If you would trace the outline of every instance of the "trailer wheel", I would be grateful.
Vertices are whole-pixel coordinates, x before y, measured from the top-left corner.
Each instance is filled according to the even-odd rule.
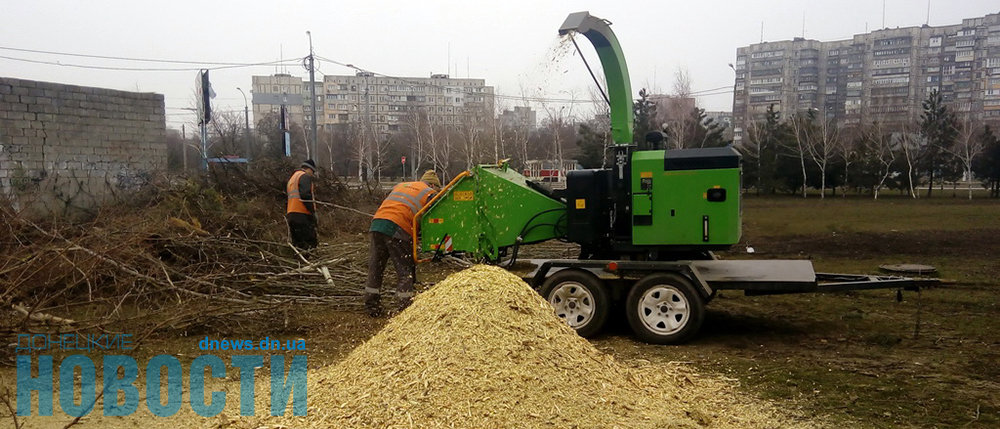
[[[631,289],[626,300],[626,316],[634,333],[643,341],[656,344],[677,344],[690,339],[699,329],[704,319],[704,301],[690,281],[680,275],[671,273],[655,273],[640,279]]]
[[[541,289],[541,294],[553,307],[557,316],[563,320],[582,337],[589,337],[594,335],[602,329],[608,317],[610,302],[608,293],[602,281],[594,275],[584,271],[567,269],[555,273],[544,282]]]

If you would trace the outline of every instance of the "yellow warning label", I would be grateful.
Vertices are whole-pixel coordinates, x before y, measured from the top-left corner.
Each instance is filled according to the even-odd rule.
[[[469,191],[454,191],[453,196],[454,201],[474,201],[474,191]]]
[[[586,204],[585,199],[576,199],[575,201],[575,205],[576,209],[584,209],[586,208]]]
[[[653,173],[651,172],[640,172],[640,178],[651,178],[653,177]]]

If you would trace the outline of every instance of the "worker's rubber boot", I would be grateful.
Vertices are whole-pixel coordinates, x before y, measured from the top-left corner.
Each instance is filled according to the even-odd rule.
[[[364,296],[365,306],[366,311],[369,316],[373,318],[381,317],[382,313],[379,301],[379,294],[370,294],[366,293]]]

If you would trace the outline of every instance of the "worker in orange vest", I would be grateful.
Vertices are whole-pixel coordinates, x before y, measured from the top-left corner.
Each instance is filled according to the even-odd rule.
[[[395,186],[379,207],[370,226],[370,246],[368,278],[364,292],[365,306],[370,316],[377,317],[381,314],[379,299],[387,260],[391,258],[397,277],[397,289],[396,294],[399,312],[410,304],[414,294],[413,289],[415,278],[415,264],[411,255],[413,235],[412,223],[416,214],[432,197],[441,185],[439,178],[433,170],[427,170],[418,182],[402,182]]]
[[[287,203],[286,210],[286,219],[292,244],[299,249],[307,250],[317,247],[316,227],[317,223],[315,210],[313,176],[316,169],[315,161],[308,159],[301,164],[299,169],[294,172],[286,184]]]

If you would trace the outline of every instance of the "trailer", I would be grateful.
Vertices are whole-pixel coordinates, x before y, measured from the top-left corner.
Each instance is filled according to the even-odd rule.
[[[704,320],[705,306],[722,290],[741,290],[747,296],[804,293],[822,293],[877,289],[891,289],[915,291],[938,283],[937,279],[920,279],[896,276],[820,273],[815,272],[811,262],[806,260],[731,260],[649,261],[559,259],[528,259],[521,262],[518,274],[551,303],[557,315],[584,337],[592,336],[602,330],[614,305],[623,306],[625,315],[634,333],[644,341],[656,344],[675,344],[689,340],[697,333]]]

